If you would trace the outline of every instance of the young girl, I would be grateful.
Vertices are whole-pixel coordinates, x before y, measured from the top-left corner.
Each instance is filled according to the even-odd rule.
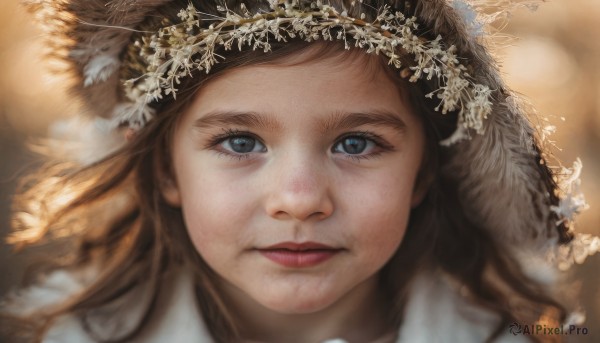
[[[576,192],[577,167],[565,175],[550,170],[538,139],[516,97],[504,86],[479,37],[481,27],[471,17],[471,7],[462,2],[428,1],[330,1],[36,0],[30,6],[41,15],[53,36],[52,49],[69,62],[77,82],[74,89],[95,119],[93,153],[84,150],[78,161],[54,163],[24,184],[24,190],[16,200],[15,231],[8,239],[19,247],[35,243],[46,237],[67,236],[72,254],[59,258],[37,284],[6,301],[3,317],[17,337],[46,342],[404,342],[456,342],[557,340],[543,332],[523,333],[531,325],[567,331],[582,321],[571,313],[574,303],[561,293],[559,269],[598,250],[599,239],[575,235],[569,228],[573,215],[585,205]],[[564,179],[566,188],[559,189],[555,178]]]

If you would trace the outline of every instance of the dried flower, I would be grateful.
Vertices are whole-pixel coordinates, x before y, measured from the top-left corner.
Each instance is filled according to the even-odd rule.
[[[572,168],[562,168],[558,182],[561,190],[559,206],[551,206],[551,210],[556,213],[559,218],[555,225],[566,223],[572,223],[576,215],[589,207],[579,189],[580,185],[580,176],[582,168],[581,160],[577,159],[574,163]],[[552,252],[551,257],[556,260],[557,265],[560,270],[567,270],[575,263],[580,264],[584,262],[586,258],[600,251],[600,238],[587,234],[575,234],[574,240],[565,245],[558,246],[556,250]]]
[[[572,169],[565,168],[563,167],[560,173],[559,186],[562,193],[560,196],[561,199],[558,206],[551,206],[551,210],[557,214],[559,218],[556,225],[559,225],[565,222],[573,222],[576,215],[585,210],[589,207],[585,200],[583,193],[580,192],[580,177],[582,166],[580,159],[577,159],[574,163]]]
[[[555,256],[557,265],[560,270],[567,270],[575,263],[582,264],[588,256],[591,256],[600,250],[600,238],[589,234],[576,234],[573,240],[568,244],[559,246]]]

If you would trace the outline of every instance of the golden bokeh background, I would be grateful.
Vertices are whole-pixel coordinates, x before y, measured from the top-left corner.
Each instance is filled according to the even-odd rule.
[[[579,156],[583,162],[582,189],[590,206],[589,210],[580,215],[576,230],[600,235],[600,84],[600,0],[552,0],[544,3],[536,10],[521,8],[508,16],[502,34],[497,34],[497,40],[503,42],[495,52],[500,61],[501,72],[512,89],[525,95],[542,116],[550,121],[543,125],[554,125],[558,128],[551,138],[559,148],[553,152],[568,167]],[[0,235],[5,236],[8,231],[10,199],[19,178],[35,167],[36,157],[26,149],[28,138],[44,135],[50,123],[60,118],[65,118],[74,112],[74,101],[66,94],[64,82],[48,73],[48,64],[43,61],[43,51],[41,47],[41,32],[35,26],[31,17],[18,4],[19,0],[1,0],[0,5],[0,115]],[[589,335],[568,337],[571,342],[600,342],[600,253],[589,258],[587,263],[574,269],[574,273],[582,282],[583,304],[588,313]],[[13,287],[21,276],[30,254],[13,255],[8,246],[0,243],[0,295]],[[505,34],[516,38],[508,39]]]

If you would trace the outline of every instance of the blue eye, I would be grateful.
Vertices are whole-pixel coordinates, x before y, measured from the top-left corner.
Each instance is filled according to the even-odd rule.
[[[232,136],[227,138],[221,142],[221,146],[225,149],[229,151],[233,152],[237,154],[245,154],[253,152],[262,152],[267,151],[263,144],[253,137],[242,135],[237,136]]]
[[[333,152],[339,152],[350,155],[360,155],[366,153],[367,154],[372,153],[373,149],[377,148],[377,144],[372,140],[358,135],[353,135],[344,137],[333,146]]]

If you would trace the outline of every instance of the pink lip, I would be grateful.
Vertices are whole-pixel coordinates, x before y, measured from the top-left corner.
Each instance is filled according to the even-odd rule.
[[[342,250],[343,249],[334,248],[323,244],[312,242],[301,243],[286,242],[259,249],[260,253],[267,258],[277,263],[286,267],[301,268],[314,266],[326,261]]]

